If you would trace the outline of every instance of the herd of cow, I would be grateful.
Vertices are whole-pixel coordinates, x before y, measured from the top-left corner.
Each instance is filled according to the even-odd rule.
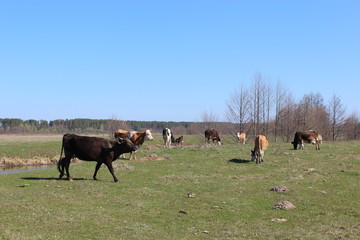
[[[61,154],[57,166],[58,170],[60,173],[59,178],[62,179],[66,171],[67,179],[72,180],[69,173],[69,167],[72,158],[77,158],[86,161],[96,161],[97,163],[93,177],[95,181],[97,173],[102,164],[105,164],[113,177],[114,182],[118,182],[118,178],[114,174],[112,162],[119,158],[123,153],[130,153],[129,161],[131,160],[133,155],[136,160],[136,152],[145,140],[154,140],[150,130],[142,132],[119,130],[114,133],[114,140],[109,140],[97,137],[81,136],[73,134],[64,134],[62,141]],[[293,144],[294,149],[298,149],[298,145],[304,150],[304,143],[310,143],[316,146],[316,150],[320,150],[320,145],[322,142],[322,136],[314,130],[295,132]],[[264,154],[269,145],[267,137],[263,135],[256,135],[254,150],[251,151],[251,156],[253,161],[256,161],[257,164],[263,162]],[[176,139],[169,128],[165,128],[162,133],[166,149],[172,145],[182,145],[184,140],[183,135]],[[218,133],[215,129],[207,129],[205,132],[205,141],[209,144],[211,139],[212,142],[221,145],[221,140]],[[237,133],[237,138],[240,143],[245,144],[246,140],[246,133]],[[63,152],[65,156],[62,158]]]

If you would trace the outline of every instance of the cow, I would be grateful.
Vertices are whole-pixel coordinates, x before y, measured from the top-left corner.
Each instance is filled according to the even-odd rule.
[[[164,128],[162,133],[164,141],[165,147],[166,148],[170,148],[171,144],[175,142],[175,140],[173,135],[171,129],[167,128]]]
[[[268,147],[268,141],[265,135],[257,135],[256,139],[255,140],[255,145],[254,150],[251,150],[251,153],[252,161],[256,160],[256,164],[263,162],[264,154],[265,151]]]
[[[239,143],[245,144],[246,140],[246,133],[242,133],[238,132],[237,134],[237,138]]]
[[[58,171],[60,172],[59,179],[61,179],[64,175],[64,168],[66,171],[67,179],[71,181],[72,179],[69,173],[69,167],[71,159],[75,157],[81,160],[88,161],[96,161],[97,163],[93,177],[94,180],[97,180],[96,176],[99,169],[102,164],[105,164],[108,168],[113,177],[114,182],[118,182],[118,178],[114,174],[112,163],[114,161],[118,158],[120,154],[138,150],[138,146],[132,143],[129,139],[125,138],[118,138],[117,141],[113,141],[97,137],[81,136],[73,134],[64,134],[62,141],[62,145],[60,158],[57,164]],[[65,157],[61,157],[64,151]]]
[[[177,145],[181,145],[182,147],[182,143],[185,141],[183,139],[185,138],[182,136],[178,137],[180,138],[176,138],[174,144]]]
[[[211,140],[212,138],[213,144],[216,140],[218,144],[221,145],[221,140],[217,131],[213,129],[207,129],[205,132],[205,141],[208,143],[210,143],[210,138]]]
[[[300,148],[304,150],[304,142],[314,144],[312,145],[316,145],[316,150],[320,150],[320,144],[322,144],[322,137],[317,131],[311,130],[306,130],[304,131],[296,132],[294,138],[293,142],[290,143],[293,144],[295,150],[297,150],[299,148],[296,146],[300,145]]]
[[[143,132],[131,131],[127,131],[119,129],[115,131],[114,136],[115,139],[119,138],[123,138],[128,137],[133,143],[139,147],[142,145],[145,140],[153,140],[153,137],[150,130],[147,130]],[[136,160],[136,151],[131,151],[130,154],[129,160],[131,160],[133,155],[134,155],[134,159]]]

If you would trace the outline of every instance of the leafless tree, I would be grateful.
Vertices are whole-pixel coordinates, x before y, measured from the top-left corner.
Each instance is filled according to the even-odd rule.
[[[297,106],[291,94],[289,93],[284,96],[281,106],[281,107],[278,113],[278,121],[277,126],[279,135],[282,136],[284,141],[289,142],[290,140],[294,135],[294,134],[298,129],[297,121],[296,120],[297,116],[296,112],[297,110]]]
[[[309,130],[311,129],[319,131],[323,134],[327,133],[328,127],[328,117],[326,109],[323,98],[320,93],[315,94],[311,93],[303,96],[303,97],[297,107],[297,118],[296,116],[297,124],[300,129],[298,130]]]
[[[230,98],[227,103],[226,117],[229,122],[234,123],[234,126],[236,126],[236,129],[229,129],[230,133],[235,136],[236,132],[240,132],[241,133],[243,132],[248,133],[249,129],[247,128],[250,118],[250,111],[249,107],[250,103],[249,92],[245,89],[243,85],[241,85],[240,88],[235,90],[233,94]]]
[[[107,123],[106,129],[108,133],[110,138],[113,138],[114,136],[115,131],[118,129],[129,130],[127,125],[124,121],[120,120],[114,115],[113,115]]]
[[[256,135],[257,135],[259,131],[260,119],[261,115],[260,114],[261,101],[260,103],[261,95],[261,91],[260,86],[262,77],[258,72],[256,75],[255,73],[253,85],[251,91],[252,94],[251,97],[252,102],[250,106],[251,108],[251,116],[252,128],[255,136]]]
[[[328,111],[330,123],[330,131],[331,137],[333,141],[337,140],[337,139],[341,133],[344,127],[345,113],[345,108],[342,103],[340,97],[335,94],[334,94],[330,100],[329,103],[328,107]]]
[[[219,123],[219,119],[217,115],[213,112],[211,111],[204,111],[201,115],[201,119],[204,124],[206,129],[214,129],[216,128],[218,123]]]
[[[252,95],[251,94],[252,103],[248,105],[251,107],[251,119],[254,135],[261,134],[259,133],[266,134],[268,131],[268,127],[267,123],[270,117],[271,103],[271,89],[270,85],[265,84],[263,77],[260,73],[255,73],[254,80],[251,91]]]
[[[276,86],[275,95],[275,117],[274,130],[275,142],[279,141],[278,140],[278,136],[281,134],[280,121],[280,120],[282,117],[281,113],[283,113],[282,110],[285,107],[287,95],[287,92],[284,87],[280,81],[278,81]]]
[[[358,140],[360,137],[360,120],[359,115],[357,112],[353,112],[350,116],[345,119],[344,124],[344,129],[345,135],[347,140]]]

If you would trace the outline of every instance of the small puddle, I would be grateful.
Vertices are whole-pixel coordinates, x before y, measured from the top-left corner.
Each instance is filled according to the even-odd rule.
[[[29,172],[41,170],[54,168],[57,167],[52,165],[50,166],[45,166],[41,167],[37,166],[26,166],[20,167],[4,168],[0,168],[0,175],[11,174],[16,173]]]

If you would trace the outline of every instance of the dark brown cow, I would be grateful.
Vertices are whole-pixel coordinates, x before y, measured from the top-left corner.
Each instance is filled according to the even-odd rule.
[[[308,130],[310,131],[305,131],[296,132],[295,134],[294,139],[294,141],[290,143],[293,144],[295,150],[299,148],[296,146],[300,145],[300,149],[304,149],[304,142],[314,144],[312,145],[316,145],[316,150],[320,150],[320,145],[322,142],[322,136],[317,132],[313,130]]]
[[[57,165],[60,174],[59,178],[61,179],[64,175],[64,168],[66,171],[67,179],[72,180],[69,173],[69,167],[71,159],[75,157],[81,160],[88,161],[96,161],[97,163],[93,177],[94,180],[97,180],[96,176],[98,171],[100,167],[103,163],[107,166],[114,179],[114,182],[119,182],[114,173],[112,162],[118,158],[120,154],[129,152],[137,150],[139,147],[132,143],[129,139],[125,138],[124,139],[120,138],[116,141],[112,141],[105,139],[101,138],[84,136],[80,136],[73,134],[64,134],[62,141],[61,155]],[[65,157],[61,158],[64,150]]]
[[[207,141],[207,143],[210,143],[210,138],[211,140],[212,138],[213,144],[216,140],[218,144],[221,145],[221,140],[217,131],[213,129],[207,129],[205,132],[205,141]]]
[[[182,136],[178,137],[180,138],[176,138],[174,143],[175,145],[179,145],[182,146],[182,144],[184,141],[184,137]]]

